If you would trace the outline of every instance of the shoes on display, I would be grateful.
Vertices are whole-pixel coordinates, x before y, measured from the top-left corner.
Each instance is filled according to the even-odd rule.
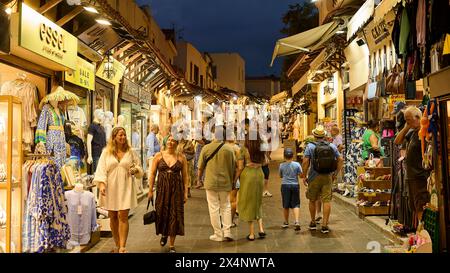
[[[266,191],[263,193],[263,197],[272,197],[273,196],[270,192]]]
[[[223,238],[214,234],[215,235],[211,235],[209,238],[210,240],[218,242],[222,242],[223,240]]]
[[[374,205],[373,203],[373,207],[380,207],[381,205],[380,201],[377,201]]]
[[[374,192],[378,193],[382,193],[382,190],[378,189]]]
[[[347,189],[346,189],[343,195],[345,197],[349,195],[350,191]]]
[[[300,223],[296,222],[295,221],[294,227],[295,225],[295,231],[300,231],[301,230]]]
[[[280,226],[283,228],[288,228],[289,227],[289,223],[285,222]]]
[[[311,222],[309,226],[309,230],[317,230],[317,224],[315,222]]]
[[[322,226],[321,231],[321,233],[326,234],[330,232],[329,228],[326,226]]]

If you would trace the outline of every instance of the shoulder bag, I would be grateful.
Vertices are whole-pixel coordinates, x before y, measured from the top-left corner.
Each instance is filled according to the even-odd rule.
[[[209,161],[218,153],[220,149],[224,146],[225,142],[222,142],[217,148],[205,161],[204,169],[206,169],[206,167]]]
[[[151,201],[153,209],[153,210],[145,213],[143,217],[143,221],[144,225],[148,225],[154,223],[156,220],[156,212],[154,208],[153,197],[150,201],[150,198],[149,201],[148,199],[147,212],[150,204]]]

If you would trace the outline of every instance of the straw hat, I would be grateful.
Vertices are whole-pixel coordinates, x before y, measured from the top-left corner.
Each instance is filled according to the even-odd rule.
[[[58,101],[56,102],[66,101],[70,101],[75,104],[76,104],[81,100],[78,96],[73,93],[66,90],[64,90],[64,88],[60,86],[59,86],[55,89],[42,100],[39,105],[41,109],[46,104],[52,101]]]
[[[321,125],[320,125],[316,127],[312,132],[315,137],[322,138],[326,136],[325,130],[323,126]]]

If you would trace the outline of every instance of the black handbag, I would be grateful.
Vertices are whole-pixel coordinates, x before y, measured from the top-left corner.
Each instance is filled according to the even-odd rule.
[[[147,210],[147,212],[151,201],[153,209],[153,210],[144,214],[143,219],[144,225],[148,225],[154,223],[156,220],[156,212],[154,208],[153,199],[153,198],[150,200],[148,200]]]

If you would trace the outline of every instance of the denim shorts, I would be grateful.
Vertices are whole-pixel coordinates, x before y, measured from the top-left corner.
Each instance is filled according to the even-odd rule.
[[[284,209],[295,208],[300,208],[300,196],[299,185],[282,184],[281,188],[282,200],[283,207]]]

